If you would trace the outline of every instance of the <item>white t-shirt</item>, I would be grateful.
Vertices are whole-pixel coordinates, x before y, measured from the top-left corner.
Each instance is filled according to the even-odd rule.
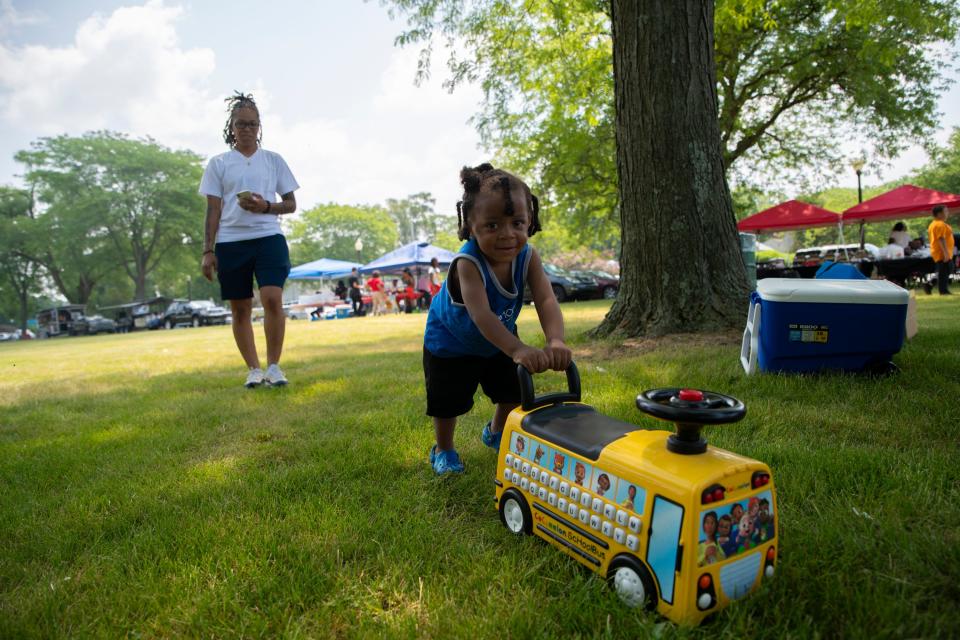
[[[272,204],[277,196],[294,191],[300,187],[285,161],[278,153],[260,148],[249,158],[234,149],[211,158],[204,172],[199,191],[202,195],[220,197],[222,201],[222,211],[216,242],[231,242],[265,237],[282,233],[279,215],[248,212],[239,206],[237,195],[241,190],[256,193]]]
[[[893,243],[895,244],[888,244],[879,250],[880,258],[883,259],[897,259],[905,257],[904,250],[899,244]]]
[[[905,231],[891,231],[889,237],[893,238],[896,244],[903,248],[906,248],[911,240],[909,232]]]

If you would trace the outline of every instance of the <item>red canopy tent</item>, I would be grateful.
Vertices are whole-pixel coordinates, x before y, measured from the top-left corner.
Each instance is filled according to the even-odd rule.
[[[844,223],[855,222],[866,223],[911,217],[930,216],[932,208],[936,205],[945,205],[951,208],[960,207],[960,196],[906,184],[872,198],[846,210],[842,214]]]
[[[791,200],[779,204],[743,219],[738,222],[738,230],[744,232],[752,232],[756,233],[837,225],[841,220],[840,214],[814,205],[796,200]]]

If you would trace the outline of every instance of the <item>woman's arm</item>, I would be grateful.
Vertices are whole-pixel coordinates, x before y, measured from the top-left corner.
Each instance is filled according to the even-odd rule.
[[[269,214],[280,215],[294,213],[296,210],[296,202],[294,192],[289,192],[281,196],[282,200],[278,203],[269,202],[257,193],[252,193],[249,198],[244,198],[239,200],[239,205],[244,209],[253,213]]]
[[[219,225],[222,213],[222,200],[220,197],[207,195],[207,207],[204,230],[204,234],[203,251],[201,265],[201,270],[204,276],[208,281],[212,281],[213,275],[217,268],[217,262],[214,250],[214,246]]]

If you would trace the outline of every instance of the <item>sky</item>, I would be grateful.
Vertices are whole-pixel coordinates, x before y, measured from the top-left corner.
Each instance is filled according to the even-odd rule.
[[[240,2],[84,1],[0,1],[0,184],[22,184],[16,177],[23,169],[12,157],[39,137],[107,129],[150,138],[169,148],[188,148],[206,157],[228,150],[221,135],[226,116],[224,99],[236,89],[253,93],[261,112],[264,147],[283,154],[302,188],[296,194],[301,211],[321,203],[376,204],[427,190],[437,199],[437,212],[453,214],[460,193],[459,168],[486,160],[474,128],[466,123],[480,102],[480,91],[470,86],[449,95],[441,86],[445,70],[442,57],[429,84],[414,86],[418,48],[399,49],[392,44],[404,23],[390,20],[386,10],[375,1],[347,0]]]
[[[459,195],[458,168],[489,160],[468,120],[477,111],[482,96],[478,87],[466,86],[449,95],[440,85],[446,74],[444,52],[435,52],[432,80],[421,87],[413,85],[419,47],[397,48],[392,41],[403,28],[376,0],[272,0],[268,3],[240,0],[228,4],[209,0],[73,0],[0,0],[0,184],[19,185],[22,168],[12,157],[39,137],[107,129],[140,137],[149,136],[169,148],[187,148],[207,157],[226,150],[221,133],[226,117],[223,99],[236,89],[253,93],[261,110],[264,147],[283,154],[301,186],[297,196],[301,211],[321,203],[375,204],[425,191],[435,196],[437,212],[452,214]],[[928,161],[922,150],[914,146],[891,163],[869,162],[863,172],[864,187],[898,177]],[[941,99],[942,127],[934,137],[943,144],[952,128],[960,125],[960,73],[950,73],[951,89]],[[853,170],[839,174],[839,186],[857,186]]]

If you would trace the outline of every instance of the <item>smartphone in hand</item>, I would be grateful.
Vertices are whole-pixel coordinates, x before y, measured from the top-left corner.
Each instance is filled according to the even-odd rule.
[[[252,194],[250,191],[241,191],[237,193],[237,198],[240,199],[247,199],[251,198]]]

